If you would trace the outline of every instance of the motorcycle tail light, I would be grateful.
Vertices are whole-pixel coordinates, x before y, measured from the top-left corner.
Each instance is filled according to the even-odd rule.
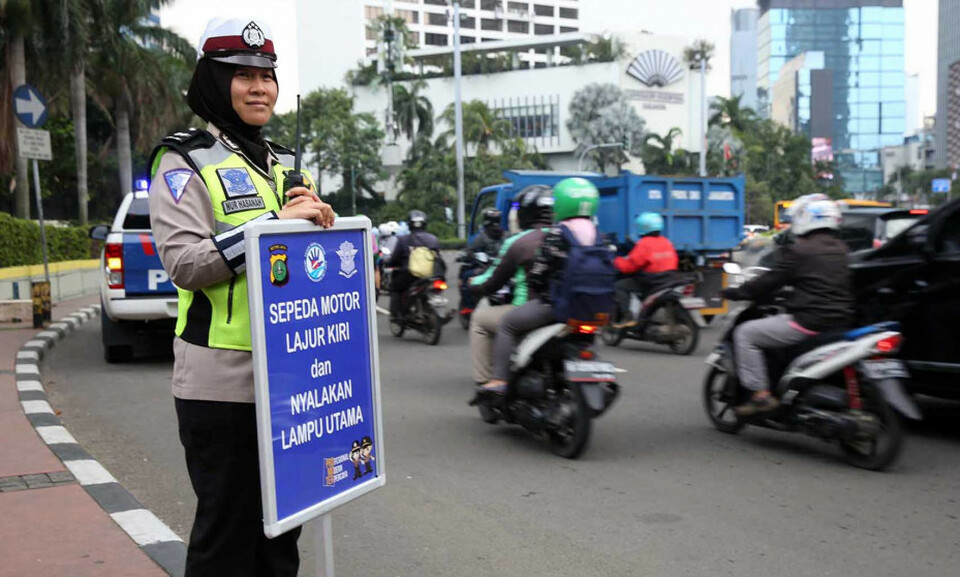
[[[109,243],[105,245],[104,256],[106,267],[105,273],[107,277],[108,287],[111,289],[124,289],[123,260],[123,249],[122,244],[116,243]]]
[[[695,295],[695,285],[693,284],[689,284],[684,287],[682,292],[684,296],[690,297]]]
[[[432,288],[435,290],[445,291],[448,287],[447,283],[442,280],[437,279],[439,280],[434,280],[433,283]]]
[[[597,326],[593,325],[580,324],[577,327],[578,332],[581,334],[585,334],[590,335],[596,333],[598,328]]]
[[[584,349],[579,352],[579,357],[584,360],[592,360],[595,356],[594,352],[590,350],[586,349]]]
[[[889,354],[894,353],[899,350],[903,340],[901,334],[895,334],[880,340],[876,343],[875,348],[877,351],[883,354]]]

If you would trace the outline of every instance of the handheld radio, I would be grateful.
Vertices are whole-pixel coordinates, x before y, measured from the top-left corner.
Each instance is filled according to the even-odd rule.
[[[298,93],[297,98],[296,144],[294,169],[284,173],[283,187],[283,191],[286,192],[293,188],[300,187],[306,187],[306,183],[303,175],[301,171],[301,136],[300,113],[300,96]]]

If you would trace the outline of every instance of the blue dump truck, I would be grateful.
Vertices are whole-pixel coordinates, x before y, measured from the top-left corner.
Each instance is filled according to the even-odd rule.
[[[727,303],[717,296],[727,281],[721,266],[730,260],[731,251],[742,242],[744,227],[744,176],[727,178],[663,177],[652,175],[638,175],[625,171],[616,176],[606,176],[595,173],[532,171],[504,171],[503,176],[509,182],[482,189],[473,206],[469,228],[471,239],[482,224],[482,211],[490,206],[502,210],[504,229],[509,227],[509,214],[513,196],[525,187],[536,184],[551,186],[568,177],[583,177],[595,184],[601,195],[598,217],[600,231],[625,255],[638,237],[635,219],[641,212],[650,211],[659,213],[665,220],[664,235],[674,243],[680,256],[681,270],[701,273],[696,294],[707,302],[707,307],[700,312],[708,320],[715,315],[727,312]]]

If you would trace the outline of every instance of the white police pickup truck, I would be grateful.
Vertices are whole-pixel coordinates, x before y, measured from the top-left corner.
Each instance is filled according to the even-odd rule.
[[[153,352],[169,350],[177,314],[177,292],[159,259],[150,226],[148,196],[143,182],[138,182],[138,188],[145,189],[126,194],[110,227],[103,225],[92,227],[89,234],[91,238],[104,241],[101,262],[102,341],[105,361],[115,363],[130,360],[138,349]]]

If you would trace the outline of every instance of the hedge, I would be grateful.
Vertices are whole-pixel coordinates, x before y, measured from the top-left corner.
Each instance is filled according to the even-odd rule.
[[[37,222],[15,218],[7,213],[0,213],[0,268],[15,266],[42,264],[43,260],[39,226]],[[47,225],[46,230],[49,262],[56,262],[97,258],[99,254],[99,243],[88,238],[88,228],[74,226],[64,227]]]
[[[440,246],[442,250],[460,250],[466,248],[467,244],[466,240],[453,237],[455,238],[445,238],[439,239]]]

